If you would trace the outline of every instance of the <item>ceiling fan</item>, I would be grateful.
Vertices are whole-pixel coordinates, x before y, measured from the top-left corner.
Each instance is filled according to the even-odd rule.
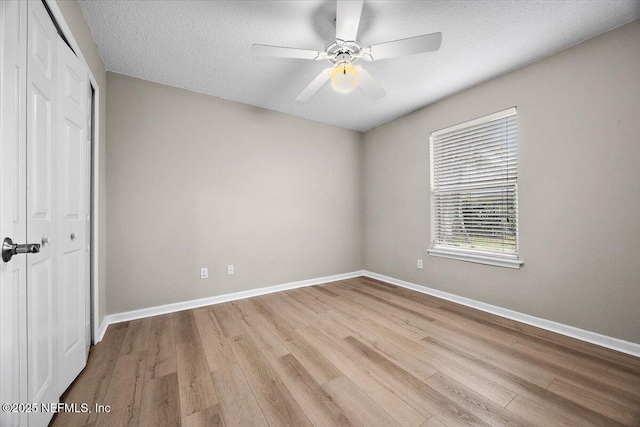
[[[307,102],[320,90],[327,81],[330,80],[335,91],[344,93],[349,92],[359,87],[368,95],[376,99],[383,97],[387,93],[361,65],[352,65],[359,60],[372,61],[428,52],[439,50],[443,36],[440,32],[392,41],[365,47],[357,41],[357,34],[364,0],[337,0],[336,33],[336,39],[327,45],[324,51],[319,51],[295,48],[256,44],[252,44],[252,52],[254,56],[259,56],[316,60],[327,60],[333,65],[321,71],[319,75],[297,96],[296,101]]]

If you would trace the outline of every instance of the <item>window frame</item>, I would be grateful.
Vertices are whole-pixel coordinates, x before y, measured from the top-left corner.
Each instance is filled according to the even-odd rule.
[[[519,231],[518,184],[519,180],[516,175],[515,192],[515,216],[516,220],[515,233],[516,239],[515,254],[493,253],[489,251],[460,248],[436,243],[435,195],[434,158],[434,145],[438,136],[484,124],[512,116],[516,116],[516,129],[518,128],[517,121],[517,108],[513,107],[448,127],[430,132],[430,246],[427,253],[432,256],[490,265],[518,269],[525,263],[520,259],[519,246]],[[518,140],[516,135],[516,166],[518,163],[517,154]]]

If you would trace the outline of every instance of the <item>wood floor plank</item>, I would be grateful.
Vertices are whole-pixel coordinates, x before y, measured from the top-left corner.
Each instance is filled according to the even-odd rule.
[[[622,373],[618,371],[613,372],[593,361],[583,359],[565,353],[563,354],[553,350],[549,350],[534,343],[528,342],[516,342],[510,347],[528,356],[544,362],[548,366],[554,366],[556,375],[561,371],[570,371],[593,379],[597,381],[605,381],[613,386],[630,392],[636,394],[640,401],[640,379],[633,374],[629,373]]]
[[[349,380],[345,377],[340,377],[324,385],[323,388],[326,392],[337,405],[341,407],[349,419],[353,420],[358,426],[365,427],[373,427],[377,426],[384,427],[388,427],[399,426],[399,424]]]
[[[432,331],[431,335],[443,342],[450,342],[469,354],[473,354],[504,368],[543,387],[547,386],[546,381],[550,378],[558,377],[635,410],[640,398],[640,390],[625,382],[615,375],[612,375],[608,378],[601,373],[593,372],[578,373],[563,366],[548,362],[532,355],[530,351],[509,347],[492,345],[481,338],[467,335],[467,339],[459,340],[456,334],[449,334],[445,331]],[[438,322],[434,322],[436,328]],[[536,374],[540,375],[539,379]]]
[[[352,288],[353,286],[350,279],[345,279],[347,280],[341,280],[329,283],[319,285],[319,287],[332,289],[338,293],[340,293],[336,291],[341,290],[348,290]]]
[[[331,307],[313,295],[307,292],[305,292],[304,288],[301,288],[288,291],[287,290],[287,294],[306,306],[317,314],[322,314],[331,308]]]
[[[481,324],[476,321],[470,320],[456,312],[452,312],[440,306],[434,307],[432,300],[427,304],[418,299],[413,298],[407,295],[374,289],[368,285],[358,287],[358,291],[364,294],[368,294],[408,308],[414,311],[421,312],[433,319],[446,323],[456,325],[494,342],[505,345],[511,345],[519,338],[513,332],[501,327],[494,325]]]
[[[411,340],[417,341],[427,336],[425,332],[420,329],[405,324],[399,323],[374,311],[370,310],[364,305],[355,303],[350,297],[341,296],[335,299],[336,303],[333,309],[338,312],[347,316],[355,316],[360,319],[368,319],[372,321],[385,326],[397,333]]]
[[[279,314],[275,314],[274,310],[267,303],[263,304],[257,301],[253,301],[261,319],[266,325],[301,363],[319,384],[323,384],[341,375],[341,372],[337,369],[320,353],[311,345],[304,340],[300,338],[298,334]]]
[[[480,357],[489,362],[519,376],[544,388],[548,386],[555,376],[553,372],[543,368],[537,364],[532,364],[527,360],[523,360],[524,356],[518,355],[514,353],[508,354],[504,352],[509,352],[510,348],[485,340],[463,330],[451,328],[437,321],[430,325],[428,332],[429,337],[452,344],[470,354]]]
[[[447,427],[445,424],[440,421],[435,417],[432,417],[423,424],[419,427]]]
[[[269,328],[264,323],[260,318],[258,313],[248,300],[243,300],[233,302],[234,312],[242,324],[245,330],[251,337],[266,357],[271,361],[289,353],[289,350]]]
[[[270,294],[260,299],[261,303],[272,311],[277,312],[280,317],[288,323],[302,327],[309,325],[309,318],[297,307],[284,300],[282,296],[276,293],[277,294]]]
[[[339,296],[339,295],[329,289],[328,289],[325,287],[318,286],[313,288],[317,289],[320,292],[330,297],[335,297]]]
[[[640,399],[637,395],[637,393],[615,387],[609,383],[601,381],[595,381],[580,375],[574,373],[569,371],[559,373],[558,378],[598,395],[604,398],[620,404],[635,411],[640,411]]]
[[[200,339],[195,321],[194,312],[193,310],[187,310],[174,313],[173,312],[174,330],[176,346],[183,345],[196,341],[200,341]]]
[[[172,373],[164,376],[158,377],[145,381],[142,395],[142,399],[140,415],[140,426],[158,427],[163,426],[175,426],[180,424],[180,414],[178,384],[177,373]]]
[[[406,395],[427,414],[436,416],[452,426],[481,425],[491,425],[488,423],[484,423],[481,418],[456,403],[443,394],[438,392],[426,383],[419,380],[377,353],[353,337],[348,337],[343,340],[348,345],[362,355],[362,360],[378,373],[385,381],[395,389],[403,390]]]
[[[180,400],[181,416],[184,417],[203,410],[218,403],[217,395],[211,378],[205,354],[195,322],[193,311],[176,313],[174,318],[177,342],[176,348],[178,381]]]
[[[229,339],[246,333],[242,325],[233,314],[232,311],[231,303],[224,303],[216,305],[210,307],[218,321],[219,324],[226,338]]]
[[[536,404],[544,407],[559,414],[577,424],[583,426],[620,426],[621,424],[598,413],[575,403],[522,378],[515,374],[493,365],[480,358],[458,349],[446,343],[428,337],[420,343],[427,347],[431,348],[435,351],[443,353],[471,369],[480,371],[486,376],[497,382],[502,384]]]
[[[373,348],[373,349],[415,376],[419,379],[426,379],[438,371],[438,370],[409,352],[404,351],[397,345],[363,326],[361,322],[357,321],[352,323],[344,317],[333,311],[328,311],[323,315],[336,321],[342,321],[351,330],[351,335],[366,343]],[[338,337],[342,339],[347,337]]]
[[[387,313],[390,311],[397,314],[395,315],[404,320],[409,318],[409,316],[423,320],[427,322],[432,322],[437,319],[426,313],[424,307],[417,308],[412,307],[407,304],[399,304],[394,301],[378,297],[367,292],[359,288],[355,288],[350,291],[363,297],[372,304],[375,303],[376,307],[380,307],[383,312]]]
[[[313,325],[322,331],[332,335],[339,336],[341,339],[347,336],[351,333],[344,325],[335,323],[324,316],[320,316],[304,304],[292,297],[287,293],[282,293],[282,297],[286,305],[290,307],[294,307],[302,313],[308,325]]]
[[[415,426],[425,421],[430,415],[420,410],[416,405],[412,404],[402,390],[395,389],[387,385],[385,381],[365,366],[360,358],[352,353],[348,352],[336,342],[332,340],[314,327],[306,327],[298,330],[303,338],[316,348],[352,382],[365,393],[380,407],[402,426]]]
[[[274,369],[285,385],[290,391],[314,426],[354,426],[344,413],[326,393],[293,355],[287,354],[277,359],[273,365]]]
[[[517,394],[500,384],[487,378],[479,373],[460,364],[413,341],[407,339],[382,326],[371,322],[365,319],[358,323],[361,330],[370,331],[377,336],[389,340],[390,343],[400,350],[417,358],[425,363],[459,382],[496,403],[502,406],[506,406]]]
[[[214,385],[219,392],[220,408],[224,423],[226,427],[263,426],[268,425],[260,407],[241,369],[238,365],[230,365],[217,370],[212,373]]]
[[[150,336],[147,354],[146,371],[145,379],[148,380],[160,377],[177,372],[177,361],[175,345],[175,332],[172,314],[167,314],[151,318],[151,323]]]
[[[183,418],[181,422],[182,427],[225,427],[219,405],[215,405],[213,406],[202,410]]]
[[[178,377],[181,413],[183,418],[184,417],[218,403],[217,397],[210,375],[203,348],[199,340],[191,343],[178,345],[177,347]]]
[[[446,301],[437,310],[444,313],[459,325],[475,330],[480,327],[505,336],[514,338],[523,343],[534,344],[543,347],[545,352],[556,350],[560,354],[592,361],[594,367],[611,369],[622,374],[631,374],[640,380],[640,372],[633,372],[633,367],[640,368],[638,358],[615,351],[602,348],[589,343],[538,328],[475,309]],[[630,363],[631,369],[618,363],[621,359]],[[499,343],[499,339],[491,338]],[[484,338],[490,338],[487,333]],[[583,352],[586,348],[590,351]],[[607,357],[599,357],[604,354]]]
[[[241,335],[234,338],[231,343],[234,353],[255,396],[269,425],[306,426],[312,425],[296,401],[270,365],[257,346],[248,335]]]
[[[534,427],[534,425],[524,419],[500,406],[492,402],[475,392],[443,374],[437,373],[425,381],[429,386],[448,398],[466,411],[492,426],[515,426]]]
[[[149,340],[150,336],[151,318],[132,320],[127,328],[127,333],[122,344],[120,355],[125,355],[136,352],[144,351],[148,349]]]
[[[429,335],[441,342],[447,342],[456,346],[466,353],[480,358],[545,388],[549,380],[558,377],[630,408],[635,409],[640,401],[640,390],[628,384],[624,387],[620,387],[621,383],[620,378],[614,375],[603,381],[602,373],[587,372],[583,374],[579,374],[568,368],[534,357],[529,351],[516,348],[496,345],[481,338],[453,328],[448,326],[442,330],[438,330],[439,322],[435,321]]]
[[[640,410],[634,411],[624,406],[604,398],[596,394],[559,379],[555,379],[546,390],[571,400],[581,405],[592,409],[610,418],[628,426],[640,427]]]
[[[333,301],[335,297],[340,296],[330,291],[323,291],[323,289],[318,286],[309,286],[311,287],[306,287],[298,289],[300,291],[310,295],[310,296],[318,301],[325,306],[332,307],[334,303]]]
[[[214,371],[218,369],[232,365],[236,363],[235,357],[218,321],[210,307],[204,307],[193,310],[195,321],[210,371]]]
[[[477,326],[517,339],[510,347],[517,349],[521,349],[523,354],[531,355],[535,353],[538,358],[545,361],[561,365],[563,369],[570,369],[598,380],[604,377],[612,380],[614,375],[618,375],[618,386],[625,388],[632,391],[637,389],[640,384],[640,375],[631,372],[611,361],[584,354],[578,351],[562,346],[559,342],[574,343],[574,339],[567,337],[562,340],[558,334],[549,332],[541,335],[544,339],[533,334],[527,334],[520,331],[504,327],[500,322],[502,318],[495,315],[455,304],[451,304],[445,307],[441,307],[440,311],[448,314],[456,324],[451,326],[477,332]],[[477,333],[484,338],[501,342],[487,334]],[[618,352],[609,352],[616,355]],[[553,341],[549,340],[553,336]]]
[[[101,342],[92,347],[86,367],[63,396],[62,401],[66,403],[86,403],[93,408],[96,403],[104,404],[106,392],[119,356],[122,343],[127,332],[127,327],[112,328],[111,325],[107,330]],[[87,413],[59,412],[55,417],[52,423],[53,426],[60,426],[77,427],[96,422],[98,416],[97,412]]]
[[[424,331],[428,324],[434,321],[434,319],[421,313],[395,306],[393,303],[379,301],[373,298],[369,298],[358,290],[350,289],[342,292],[342,297],[351,303],[359,306],[363,309],[369,312],[374,313],[378,316],[385,318],[389,321],[394,323],[419,335],[425,336]]]
[[[522,333],[531,337],[541,339],[551,346],[564,349],[587,357],[600,360],[605,364],[614,364],[619,368],[628,370],[636,374],[640,374],[640,358],[605,348],[583,341],[562,335],[509,319],[505,318],[499,318],[494,322],[505,327]]]
[[[147,355],[146,351],[131,353],[119,357],[117,362],[104,399],[104,404],[110,405],[110,412],[104,412],[99,414],[96,424],[98,426],[137,426],[139,422],[140,413]]]
[[[413,354],[426,362],[430,363],[434,368],[502,406],[506,406],[516,395],[514,391],[482,375],[482,371],[475,371],[443,355],[431,350],[425,346],[423,341],[416,343],[399,336],[379,325],[366,321],[362,321],[362,329],[368,329],[388,339],[394,344],[406,352]]]
[[[513,413],[527,420],[537,426],[572,427],[580,426],[574,421],[570,420],[559,414],[550,410],[546,407],[542,406],[519,395],[505,408]]]

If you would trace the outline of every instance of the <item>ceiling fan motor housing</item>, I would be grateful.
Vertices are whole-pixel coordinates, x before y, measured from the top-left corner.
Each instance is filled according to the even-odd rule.
[[[351,64],[359,59],[362,48],[359,43],[355,41],[351,42],[345,42],[338,39],[326,46],[325,50],[327,58],[331,63],[336,64],[345,60],[345,55]]]

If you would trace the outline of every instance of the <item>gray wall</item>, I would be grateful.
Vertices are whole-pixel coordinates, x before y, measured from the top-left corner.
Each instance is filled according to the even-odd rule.
[[[640,341],[640,22],[636,21],[372,130],[364,134],[364,266],[369,270],[532,315],[635,342]],[[512,106],[518,107],[519,190],[520,252],[525,265],[520,271],[427,256],[429,241],[429,132]],[[424,259],[424,270],[416,269],[416,259]]]
[[[362,268],[550,320],[640,343],[640,83],[640,20],[622,27],[362,134],[294,117],[115,74],[108,73],[107,137],[108,241],[108,314],[352,271]],[[429,132],[512,106],[518,106],[520,199],[520,254],[526,265],[519,271],[429,256]],[[209,267],[209,280],[198,279],[199,267]],[[236,275],[226,276],[226,264],[236,265]],[[416,269],[416,259],[424,259],[424,270]]]
[[[106,313],[106,290],[107,286],[106,247],[106,177],[105,173],[106,123],[106,71],[91,33],[84,18],[82,10],[77,1],[66,0],[62,1],[58,0],[57,3],[91,71],[97,82],[101,96],[98,107],[100,116],[99,131],[100,146],[99,151],[99,165],[97,173],[99,177],[99,200],[98,213],[99,223],[98,240],[99,244],[98,251],[99,258],[97,267],[98,271],[99,321],[101,323]]]
[[[114,313],[353,271],[361,268],[362,219],[361,204],[361,137],[359,133],[287,115],[108,72],[107,77],[107,165],[107,215],[109,219],[107,313]],[[200,267],[209,267],[209,280],[200,280]],[[235,276],[226,276],[226,264],[235,264]]]

